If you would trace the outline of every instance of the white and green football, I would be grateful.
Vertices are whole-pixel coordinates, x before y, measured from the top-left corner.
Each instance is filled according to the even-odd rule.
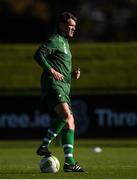
[[[43,157],[40,162],[40,168],[41,172],[46,173],[55,173],[59,171],[60,167],[60,163],[58,159],[54,156],[53,155],[49,157]]]

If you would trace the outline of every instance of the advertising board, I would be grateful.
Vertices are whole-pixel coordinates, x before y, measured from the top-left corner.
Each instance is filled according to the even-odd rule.
[[[136,108],[137,100],[137,95],[128,95],[130,94],[120,95],[117,94],[113,95],[105,95],[99,94],[101,95],[74,96],[71,97],[72,101],[72,105],[73,113],[75,118],[76,130],[76,136],[79,137],[86,138],[99,137],[103,138],[116,137],[137,137],[137,106]],[[15,138],[13,139],[26,138],[39,138],[43,137],[47,129],[50,125],[52,121],[52,117],[47,110],[47,106],[41,109],[40,97],[36,96],[23,96],[25,97],[20,96],[12,97],[7,96],[5,97],[0,97],[0,139],[8,139]]]

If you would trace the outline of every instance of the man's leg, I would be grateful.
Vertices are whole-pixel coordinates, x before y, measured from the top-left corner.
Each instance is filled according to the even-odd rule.
[[[61,118],[65,118],[67,122],[65,126],[65,129],[62,129],[61,134],[62,143],[64,151],[65,161],[65,163],[71,164],[75,164],[75,161],[73,157],[73,150],[74,146],[73,148],[74,142],[74,128],[75,130],[74,119],[72,113],[68,104],[66,103],[61,103],[63,104],[59,104],[55,109],[55,111],[59,114]]]
[[[37,152],[37,154],[43,156],[41,155],[50,156],[51,154],[52,153],[48,151],[48,146],[51,142],[60,132],[65,125],[66,124],[66,120],[62,118],[56,118],[53,124],[52,123],[52,127],[48,129],[47,133],[42,143],[38,149]]]
[[[74,144],[74,130],[70,129],[63,129],[61,132],[62,145],[64,150],[65,162],[65,163],[70,164],[75,164],[75,161],[73,156]]]
[[[68,104],[67,103],[63,103],[56,106],[55,110],[58,114],[62,118],[66,119],[67,123],[65,127],[65,129],[63,129],[61,133],[63,149],[64,149],[64,154],[65,158],[64,169],[65,172],[84,172],[84,171],[81,167],[76,164],[73,156],[74,142],[74,132],[75,128],[73,115]]]

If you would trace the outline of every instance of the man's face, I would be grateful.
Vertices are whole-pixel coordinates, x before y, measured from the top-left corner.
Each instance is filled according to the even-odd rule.
[[[64,25],[64,32],[68,38],[72,38],[74,34],[74,32],[76,29],[76,22],[72,19],[71,18],[69,19],[68,20],[67,24]]]

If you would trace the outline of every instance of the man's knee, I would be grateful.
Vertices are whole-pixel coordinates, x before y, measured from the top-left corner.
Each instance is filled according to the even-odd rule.
[[[59,116],[62,120],[63,118],[65,122],[66,121],[67,124],[74,124],[74,119],[72,114],[68,112],[64,112],[64,113],[59,115]]]
[[[60,104],[55,107],[55,111],[58,115],[58,117],[65,120],[66,122],[66,126],[71,129],[74,129],[75,128],[74,119],[73,115],[68,104],[66,103],[62,103]]]
[[[75,129],[75,125],[73,115],[72,114],[68,115],[68,118],[66,119],[67,123],[66,124],[66,128],[73,129]]]
[[[71,112],[69,107],[67,103],[61,103],[57,105],[54,110],[55,110],[55,111],[58,115],[60,117],[65,119],[69,119],[71,115]]]

